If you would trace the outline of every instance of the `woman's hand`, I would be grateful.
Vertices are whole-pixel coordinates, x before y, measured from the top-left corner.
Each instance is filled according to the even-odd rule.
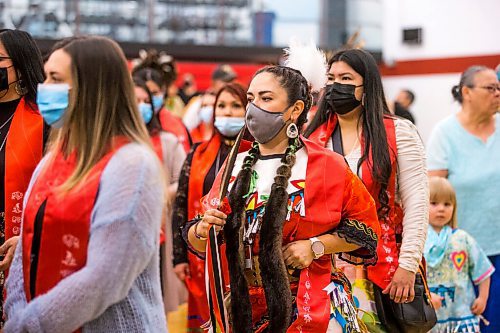
[[[398,267],[392,279],[387,288],[383,290],[383,294],[389,294],[391,299],[396,303],[409,303],[413,301],[415,294],[414,288],[415,278],[415,273],[406,270],[400,267]]]
[[[299,240],[288,244],[283,247],[283,254],[285,263],[289,268],[298,269],[302,269],[306,268],[311,264],[314,259],[314,254],[311,247],[311,240]]]
[[[214,225],[216,233],[223,229],[223,227],[226,223],[227,215],[220,211],[216,209],[210,209],[205,212],[201,221],[199,221],[195,227],[195,230],[199,237],[208,238],[208,231],[211,225]]]
[[[203,217],[197,222],[190,226],[188,233],[188,241],[195,250],[199,252],[206,252],[206,243],[208,236],[208,232],[209,228],[213,225],[217,233],[224,227],[226,221],[227,215],[220,211],[216,209],[211,209],[206,211]]]
[[[189,264],[187,263],[181,263],[174,266],[174,271],[177,276],[179,279],[179,280],[183,281],[187,278],[190,277]]]
[[[4,271],[8,269],[10,266],[13,259],[14,254],[19,238],[19,236],[14,236],[5,241],[3,245],[0,248],[0,255],[4,256],[4,258],[0,263],[0,271]]]

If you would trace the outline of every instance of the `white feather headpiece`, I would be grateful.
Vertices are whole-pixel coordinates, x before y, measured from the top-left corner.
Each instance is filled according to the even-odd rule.
[[[300,71],[309,83],[311,86],[311,90],[318,92],[324,87],[327,81],[327,63],[325,54],[318,48],[312,40],[305,44],[300,42],[296,38],[292,38],[290,42],[289,47],[284,49],[286,60],[285,58],[284,65],[286,66]]]

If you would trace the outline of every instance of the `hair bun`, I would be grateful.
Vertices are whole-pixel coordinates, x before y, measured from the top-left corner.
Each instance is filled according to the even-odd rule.
[[[452,95],[455,100],[461,103],[462,101],[461,90],[459,85],[454,85],[451,90]]]

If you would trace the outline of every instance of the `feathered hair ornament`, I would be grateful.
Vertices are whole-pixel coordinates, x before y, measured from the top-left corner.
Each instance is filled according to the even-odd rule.
[[[296,38],[292,38],[288,47],[284,49],[285,57],[284,66],[299,70],[309,83],[312,91],[317,92],[321,90],[325,85],[327,81],[327,74],[328,68],[325,54],[318,48],[312,40],[305,44],[300,42]]]

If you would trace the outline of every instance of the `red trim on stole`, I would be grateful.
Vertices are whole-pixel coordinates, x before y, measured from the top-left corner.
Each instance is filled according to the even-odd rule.
[[[339,223],[341,218],[346,174],[346,166],[343,158],[339,155],[322,147],[315,142],[302,138],[308,154],[304,195],[306,210],[306,217],[300,219],[294,240],[305,239],[323,234],[335,228]],[[287,332],[326,332],[330,317],[330,297],[323,289],[331,282],[331,265],[329,257],[326,258],[314,261],[308,268],[301,271],[297,296],[298,316],[297,320],[288,328]],[[217,207],[219,203],[218,196],[222,174],[220,171],[211,190],[203,199],[202,203],[205,210]],[[378,234],[378,226],[369,225]],[[248,144],[245,150],[240,148],[240,152],[250,149]]]
[[[67,193],[58,193],[57,187],[69,178],[76,166],[76,159],[74,153],[66,160],[60,151],[53,159],[49,161],[35,181],[24,212],[24,222],[22,239],[24,284],[27,301],[31,301],[30,285],[31,253],[34,234],[35,219],[41,205],[46,201],[38,260],[38,264],[35,293],[34,297],[45,293],[58,284],[61,280],[84,267],[86,263],[88,242],[90,234],[91,215],[96,199],[102,173],[110,159],[119,148],[127,142],[119,138],[111,151],[104,156],[91,170],[83,182]]]
[[[389,204],[390,210],[386,219],[379,222],[381,226],[381,235],[377,247],[378,260],[375,266],[367,266],[368,278],[377,285],[383,289],[385,289],[391,280],[398,266],[399,247],[396,241],[396,235],[401,233],[403,215],[403,211],[400,206],[395,201],[397,162],[397,149],[394,119],[393,117],[386,115],[384,121],[392,169],[387,190],[389,194]],[[378,194],[380,190],[379,184],[373,180],[371,172],[373,161],[371,151],[370,151],[368,160],[363,162],[362,166],[362,180],[375,201],[378,209],[380,205],[378,198]],[[332,114],[325,123],[321,125],[311,134],[310,139],[326,147],[328,140],[330,139],[337,124],[337,118],[335,114]],[[389,257],[384,247],[391,250],[395,255]],[[362,137],[361,143],[364,147],[364,141]]]
[[[189,177],[188,208],[188,220],[193,219],[197,214],[202,212],[202,207],[200,201],[203,195],[203,186],[205,178],[210,170],[211,167],[215,161],[221,145],[221,135],[215,134],[211,139],[200,144],[196,149],[193,155],[191,166],[191,171]]]
[[[9,131],[6,143],[5,160],[5,238],[6,240],[20,234],[23,202],[23,198],[30,181],[33,172],[36,166],[42,157],[43,151],[43,119],[36,109],[32,109],[26,102],[23,97],[17,106]]]
[[[323,234],[330,231],[338,225],[341,219],[346,173],[345,162],[341,156],[325,149],[312,141],[302,138],[308,153],[308,158],[304,194],[306,217],[301,219],[296,235],[295,240],[306,239]],[[308,268],[301,271],[297,296],[297,302],[298,316],[296,321],[288,328],[287,332],[326,332],[329,323],[331,302],[329,295],[323,289],[331,282],[331,265],[330,256],[318,260],[314,260]]]
[[[190,151],[190,146],[189,133],[185,126],[182,122],[182,120],[175,116],[168,110],[166,108],[162,108],[159,112],[159,117],[161,126],[164,131],[174,134],[182,145],[186,153]]]

